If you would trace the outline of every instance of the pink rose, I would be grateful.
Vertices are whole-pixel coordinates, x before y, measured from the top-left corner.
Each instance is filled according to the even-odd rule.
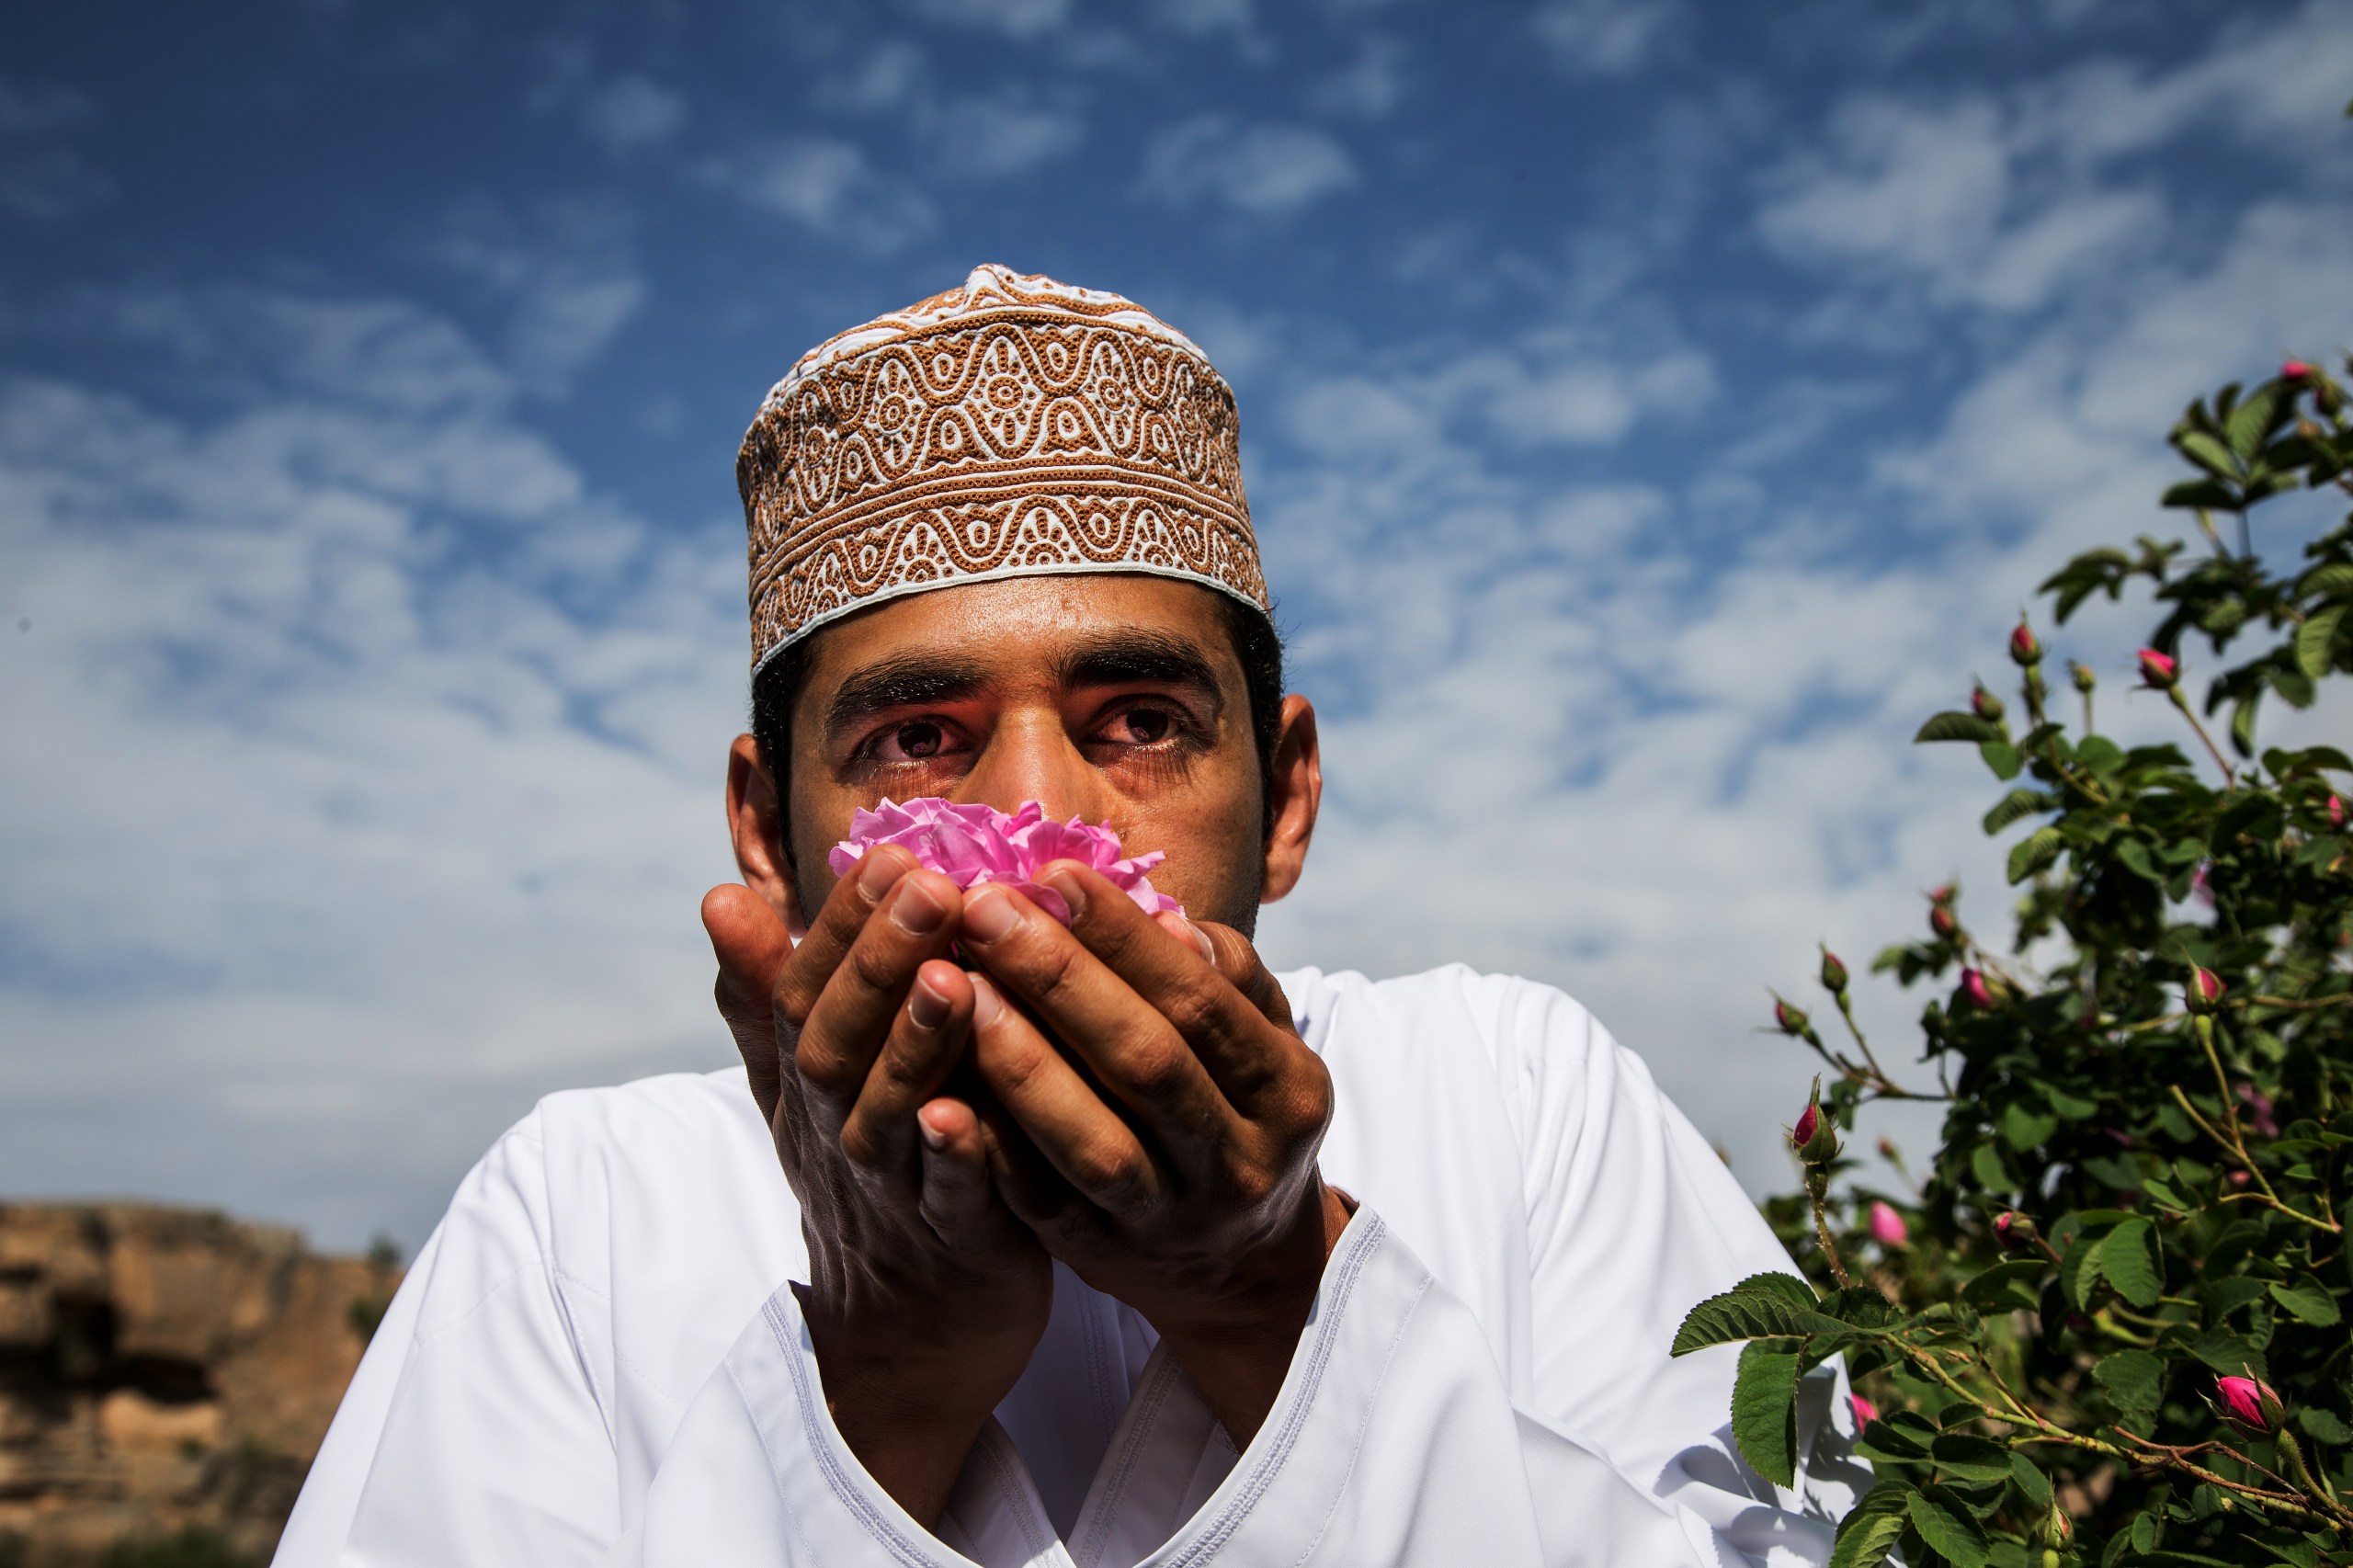
[[[1858,1394],[1849,1394],[1849,1400],[1856,1425],[1859,1429],[1878,1419],[1880,1415],[1878,1408],[1871,1402]]]
[[[2264,1095],[2250,1083],[2239,1082],[2234,1086],[2237,1096],[2248,1108],[2247,1125],[2260,1136],[2276,1137],[2280,1132],[2274,1115],[2274,1104],[2268,1096]]]
[[[855,812],[849,836],[832,848],[827,862],[836,876],[845,875],[876,845],[893,844],[911,851],[921,864],[951,879],[963,890],[992,882],[1011,886],[1055,919],[1068,925],[1072,912],[1061,895],[1035,881],[1040,869],[1052,861],[1068,858],[1086,865],[1118,886],[1145,913],[1183,912],[1179,903],[1154,890],[1145,874],[1165,859],[1159,850],[1123,859],[1119,835],[1109,827],[1086,824],[1075,815],[1067,824],[1046,818],[1041,804],[1032,800],[1009,815],[985,804],[958,804],[940,798],[924,798],[899,804],[885,798],[875,810]]]
[[[1875,1200],[1870,1211],[1869,1227],[1872,1237],[1884,1247],[1893,1248],[1904,1246],[1908,1241],[1908,1226],[1899,1212],[1883,1200]]]
[[[2332,793],[2327,799],[2326,809],[2332,826],[2341,830],[2346,825],[2347,816],[2347,809],[2344,802],[2337,794]]]
[[[1960,995],[1971,1005],[1980,1009],[1991,1010],[1995,1005],[1990,987],[1982,972],[1974,968],[1964,968],[1961,974]]]
[[[2289,358],[2281,364],[2279,374],[2281,380],[2290,381],[2300,381],[2309,378],[2313,373],[2313,366],[2297,358]]]
[[[2276,1392],[2261,1381],[2247,1377],[2223,1376],[2216,1379],[2216,1391],[2223,1418],[2248,1436],[2264,1436],[2277,1430],[2285,1410]]]
[[[2144,682],[2149,687],[2168,690],[2177,683],[2178,665],[2176,659],[2154,649],[2143,648],[2136,656]]]

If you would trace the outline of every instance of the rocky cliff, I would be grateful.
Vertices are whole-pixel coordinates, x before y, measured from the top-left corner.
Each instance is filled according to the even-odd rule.
[[[392,1259],[318,1256],[290,1230],[237,1222],[217,1214],[138,1204],[0,1204],[0,1566],[166,1561],[153,1543],[176,1540],[180,1555],[266,1560],[373,1326],[399,1278]]]

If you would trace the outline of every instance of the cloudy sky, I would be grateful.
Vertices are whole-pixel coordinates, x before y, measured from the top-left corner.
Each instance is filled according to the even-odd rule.
[[[1263,927],[1271,957],[1388,974],[1457,960],[1563,984],[1634,1045],[1756,1191],[1786,1183],[1774,1131],[1802,1098],[1806,1062],[1756,1029],[1769,983],[1808,994],[1817,936],[1859,960],[1919,921],[1919,890],[1959,873],[1973,921],[2001,921],[1999,858],[1973,826],[1989,785],[1963,751],[1905,745],[1920,717],[2005,670],[1998,640],[2036,582],[2073,549],[2159,527],[2169,418],[2193,392],[2353,339],[2353,12],[2322,3],[1574,0],[959,0],[557,8],[275,0],[235,7],[35,7],[13,16],[0,67],[0,1194],[152,1194],[303,1224],[326,1244],[421,1238],[467,1163],[543,1092],[732,1060],[710,1008],[696,900],[726,876],[721,764],[744,710],[744,605],[733,449],[763,391],[809,343],[996,262],[1134,296],[1197,336],[1238,388],[1249,487],[1297,673],[1326,717],[1328,808],[1307,882]],[[2091,614],[2057,642],[2109,676],[2109,711],[2130,729],[2165,718],[2124,691],[2136,617]],[[1870,1003],[1895,1036],[1917,998]]]

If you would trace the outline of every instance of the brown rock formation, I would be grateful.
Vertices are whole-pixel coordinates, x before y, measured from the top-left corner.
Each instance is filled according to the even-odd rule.
[[[293,1230],[236,1222],[218,1214],[142,1204],[0,1204],[0,1561],[36,1568],[98,1560],[126,1544],[194,1532],[258,1562],[267,1558],[373,1326],[399,1278],[392,1260],[313,1256]]]

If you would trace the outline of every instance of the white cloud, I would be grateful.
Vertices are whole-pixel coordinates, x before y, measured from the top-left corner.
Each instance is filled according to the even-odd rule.
[[[728,529],[654,529],[615,510],[517,417],[508,375],[443,321],[394,302],[222,296],[139,300],[119,317],[131,328],[178,312],[181,345],[237,344],[255,369],[184,415],[65,382],[11,378],[0,391],[0,770],[1,1068],[12,1086],[0,1181],[13,1190],[187,1192],[310,1222],[346,1244],[389,1221],[413,1244],[468,1159],[539,1093],[566,1084],[729,1059],[708,1017],[693,901],[728,869],[713,815],[723,745],[742,704],[740,552]]]
[[[1277,123],[1245,124],[1211,114],[1190,119],[1162,131],[1147,151],[1144,187],[1172,203],[1213,199],[1252,217],[1273,217],[1293,211],[1359,182],[1357,167],[1338,141],[1317,129]]]
[[[1367,119],[1385,119],[1400,107],[1407,91],[1407,77],[1398,47],[1388,40],[1374,38],[1362,40],[1352,62],[1311,85],[1306,99],[1318,112]]]
[[[1006,99],[959,98],[946,103],[928,128],[928,137],[944,166],[981,179],[1001,178],[1024,173],[1074,152],[1082,142],[1086,125],[1078,115]]]
[[[862,250],[883,252],[898,249],[936,225],[933,206],[912,186],[877,168],[860,147],[832,137],[801,137],[749,149],[711,165],[706,174],[714,184],[751,206],[790,218],[814,233]]]
[[[1607,76],[1628,74],[1652,62],[1688,17],[1685,0],[1554,0],[1539,7],[1530,19],[1531,29],[1560,66],[1574,74]]]
[[[598,358],[645,304],[647,287],[629,244],[627,214],[610,206],[548,203],[525,213],[480,204],[460,210],[428,249],[432,256],[500,301],[510,312],[506,337],[506,362],[527,389],[544,394],[564,392],[576,375]]]
[[[956,26],[994,32],[1014,39],[1030,39],[1064,24],[1073,11],[1069,0],[917,0],[917,11],[926,17]]]
[[[684,95],[635,73],[625,73],[585,94],[579,109],[585,129],[612,154],[622,155],[670,142],[683,128],[688,116]]]

